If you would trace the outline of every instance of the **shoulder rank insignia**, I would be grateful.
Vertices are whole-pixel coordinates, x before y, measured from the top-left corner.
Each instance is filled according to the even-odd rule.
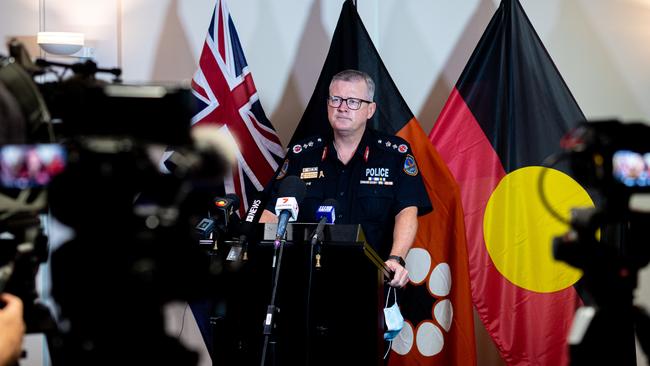
[[[294,145],[292,149],[293,153],[296,154],[300,153],[303,149],[303,147],[299,144],[295,145]]]
[[[408,148],[406,144],[400,144],[398,147],[398,151],[401,153],[406,153],[408,150]]]
[[[405,159],[404,161],[404,165],[403,169],[405,173],[412,176],[416,176],[418,173],[418,168],[415,159],[412,155],[408,154]]]

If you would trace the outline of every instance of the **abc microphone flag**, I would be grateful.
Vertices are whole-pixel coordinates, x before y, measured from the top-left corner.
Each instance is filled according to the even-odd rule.
[[[316,213],[316,220],[320,222],[325,218],[325,223],[329,223],[331,224],[335,223],[336,215],[336,210],[338,203],[335,199],[327,199],[319,207]]]

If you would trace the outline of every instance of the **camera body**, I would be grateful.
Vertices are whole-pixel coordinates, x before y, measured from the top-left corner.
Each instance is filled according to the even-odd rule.
[[[555,258],[582,270],[584,276],[574,285],[585,305],[576,314],[570,337],[571,365],[587,365],[603,363],[635,364],[635,332],[641,345],[646,351],[650,342],[648,327],[650,318],[634,304],[634,292],[638,284],[638,271],[650,263],[650,247],[647,242],[647,230],[650,220],[648,209],[630,208],[631,197],[650,194],[650,126],[642,123],[624,123],[614,120],[586,122],[566,136],[561,143],[566,151],[575,178],[585,187],[592,189],[592,197],[597,204],[595,208],[572,208],[569,232],[553,239],[553,254]],[[614,354],[602,351],[606,349],[615,350]],[[612,341],[611,334],[617,334],[616,339]]]
[[[616,120],[588,121],[575,130],[562,141],[563,146],[569,153],[571,167],[578,181],[584,185],[597,190],[612,201],[616,199],[623,199],[635,193],[650,193],[650,126],[642,123],[622,123]]]
[[[34,268],[48,257],[47,239],[42,236],[39,214],[48,209],[57,220],[73,229],[74,237],[51,252],[52,295],[59,309],[58,320],[60,326],[47,336],[53,364],[123,364],[125,354],[131,355],[131,364],[195,364],[195,356],[164,332],[162,306],[172,300],[190,301],[208,298],[215,285],[221,266],[211,265],[209,256],[197,245],[198,237],[194,228],[220,190],[228,162],[216,147],[220,143],[204,133],[201,148],[194,129],[190,130],[194,99],[188,87],[176,85],[128,85],[95,80],[95,73],[104,71],[93,65],[67,65],[39,62],[39,75],[54,67],[72,70],[75,74],[66,79],[36,85],[27,70],[4,58],[0,73],[20,76],[0,79],[0,87],[10,91],[21,115],[14,121],[0,119],[0,124],[13,123],[21,129],[0,127],[0,199],[11,201],[11,205],[0,205],[0,233],[12,232],[13,239],[1,241],[0,266],[15,267],[10,283],[12,292],[23,295],[23,302],[33,302],[36,296]],[[166,149],[175,151],[175,171],[164,175],[158,166]],[[21,253],[22,242],[33,242],[35,250]],[[38,205],[26,197],[38,196]],[[21,131],[11,136],[3,132]]]
[[[555,238],[553,247],[555,258],[593,274],[598,269],[615,267],[619,269],[624,267],[634,272],[647,264],[650,259],[650,250],[644,241],[646,236],[642,232],[650,221],[650,214],[630,209],[630,198],[637,194],[644,195],[650,192],[650,126],[642,123],[622,123],[616,120],[587,121],[565,136],[561,143],[567,154],[571,169],[576,180],[591,191],[592,197],[597,204],[595,208],[572,208],[571,230],[563,236]]]

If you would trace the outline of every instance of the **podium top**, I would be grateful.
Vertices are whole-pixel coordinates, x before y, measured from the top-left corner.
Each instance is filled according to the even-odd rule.
[[[365,236],[360,225],[343,225],[325,224],[323,231],[323,242],[329,245],[338,245],[353,246],[358,245],[363,246],[366,241]],[[310,242],[312,234],[318,224],[314,223],[288,223],[286,233],[286,241],[295,243]],[[266,223],[261,225],[262,230],[261,241],[274,241],[276,237],[278,223]]]
[[[388,280],[392,279],[392,273],[366,239],[363,231],[361,225],[341,224],[325,224],[323,232],[323,244],[329,246],[343,246],[363,250],[364,254],[383,275]],[[316,223],[288,223],[286,231],[286,241],[295,244],[302,244],[309,245],[314,231],[317,225]],[[277,232],[278,223],[261,223],[259,226],[258,236],[260,245],[272,245],[275,240]]]

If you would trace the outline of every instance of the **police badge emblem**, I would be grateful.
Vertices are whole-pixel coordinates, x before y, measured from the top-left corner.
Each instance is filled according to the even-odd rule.
[[[412,176],[416,176],[418,173],[418,168],[415,159],[412,155],[408,154],[405,159],[403,169],[405,173]]]

